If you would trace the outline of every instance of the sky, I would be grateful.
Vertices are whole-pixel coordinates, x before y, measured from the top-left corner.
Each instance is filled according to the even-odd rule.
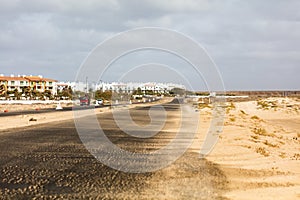
[[[114,0],[0,0],[0,74],[8,75],[13,74],[41,75],[61,81],[71,81],[76,79],[76,75],[80,67],[91,51],[100,43],[121,32],[142,27],[157,27],[169,29],[179,32],[193,39],[203,47],[217,66],[221,75],[226,90],[284,90],[288,89],[299,90],[300,58],[300,0],[225,0]],[[136,80],[145,80],[164,81],[175,81],[179,79],[176,75],[170,76],[173,72],[165,73],[163,68],[161,74],[157,63],[150,71],[147,63],[151,62],[150,58],[165,65],[178,65],[177,59],[171,59],[163,53],[152,53],[141,67],[136,69],[136,76],[126,76]],[[145,57],[149,52],[140,52],[140,56],[133,56],[129,59],[118,60],[114,66],[129,66],[136,57]],[[105,77],[101,77],[105,81],[112,81],[116,79],[115,74],[122,76],[118,67],[112,68]],[[195,84],[195,88],[201,90],[203,85],[203,81],[192,76],[192,70],[188,79]],[[166,74],[165,78],[157,75]]]

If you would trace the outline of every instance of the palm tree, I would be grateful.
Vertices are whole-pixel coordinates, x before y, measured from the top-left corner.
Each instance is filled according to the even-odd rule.
[[[5,97],[6,100],[7,98],[7,90],[5,85],[3,84],[1,85],[0,86],[0,97]]]
[[[31,93],[32,95],[31,96],[33,100],[37,100],[36,99],[38,95],[38,92],[35,88]]]
[[[43,96],[44,96],[49,99],[52,99],[52,94],[50,90],[45,90],[43,94]]]
[[[60,95],[62,97],[64,97],[66,99],[72,99],[73,93],[72,89],[69,85],[69,87],[65,86],[67,87],[63,88],[63,90],[57,94]]]
[[[44,96],[41,92],[37,91],[36,95],[39,101],[40,100],[44,100]]]

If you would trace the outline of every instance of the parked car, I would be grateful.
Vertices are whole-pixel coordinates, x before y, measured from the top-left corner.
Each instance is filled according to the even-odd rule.
[[[96,101],[96,105],[103,105],[103,100],[101,99],[97,99]]]

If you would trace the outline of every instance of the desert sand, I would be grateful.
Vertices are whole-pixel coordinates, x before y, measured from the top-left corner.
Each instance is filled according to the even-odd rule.
[[[268,98],[255,101],[228,103],[227,114],[224,125],[224,130],[221,134],[217,144],[207,159],[220,165],[229,181],[229,191],[224,195],[230,199],[300,199],[300,100],[296,98],[292,99],[286,98]],[[201,111],[203,132],[207,126],[209,109],[205,109]]]

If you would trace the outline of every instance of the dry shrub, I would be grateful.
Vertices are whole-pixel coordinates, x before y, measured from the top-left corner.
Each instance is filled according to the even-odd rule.
[[[266,102],[262,100],[258,100],[257,103],[258,108],[265,109],[265,110],[269,109],[269,104]]]
[[[266,157],[270,155],[268,151],[263,147],[258,147],[257,149],[256,147],[256,152]]]
[[[261,135],[265,136],[267,133],[267,131],[263,128],[254,128],[253,131],[255,134]]]
[[[212,108],[209,104],[205,103],[199,103],[198,106],[199,109],[208,108]]]
[[[277,103],[279,102],[275,101],[270,101],[258,100],[257,103],[258,108],[261,109],[268,110],[272,108],[276,110],[277,106],[278,107]]]
[[[286,153],[284,152],[280,152],[279,157],[284,158],[286,158]]]
[[[265,140],[264,144],[270,147],[277,148],[278,148],[280,147],[276,144],[271,143],[267,140]]]
[[[259,136],[255,135],[251,135],[252,138],[256,140],[259,139]]]
[[[291,157],[293,158],[291,159],[300,160],[300,154],[299,153],[295,153],[293,157]]]
[[[243,115],[247,115],[245,111],[241,110],[240,111]]]
[[[234,109],[236,108],[233,102],[231,102],[229,108]]]
[[[257,127],[253,129],[253,133],[257,134],[258,135],[266,136],[270,137],[274,137],[275,135],[271,133],[267,133],[267,131],[263,128],[259,128],[261,127],[257,128]]]
[[[235,105],[231,102],[230,105],[227,106],[226,110],[226,114],[229,114],[231,110],[236,109]]]
[[[254,120],[258,120],[261,119],[257,116],[255,115],[250,118]]]
[[[232,117],[228,119],[232,122],[235,122],[237,120],[233,117]]]

